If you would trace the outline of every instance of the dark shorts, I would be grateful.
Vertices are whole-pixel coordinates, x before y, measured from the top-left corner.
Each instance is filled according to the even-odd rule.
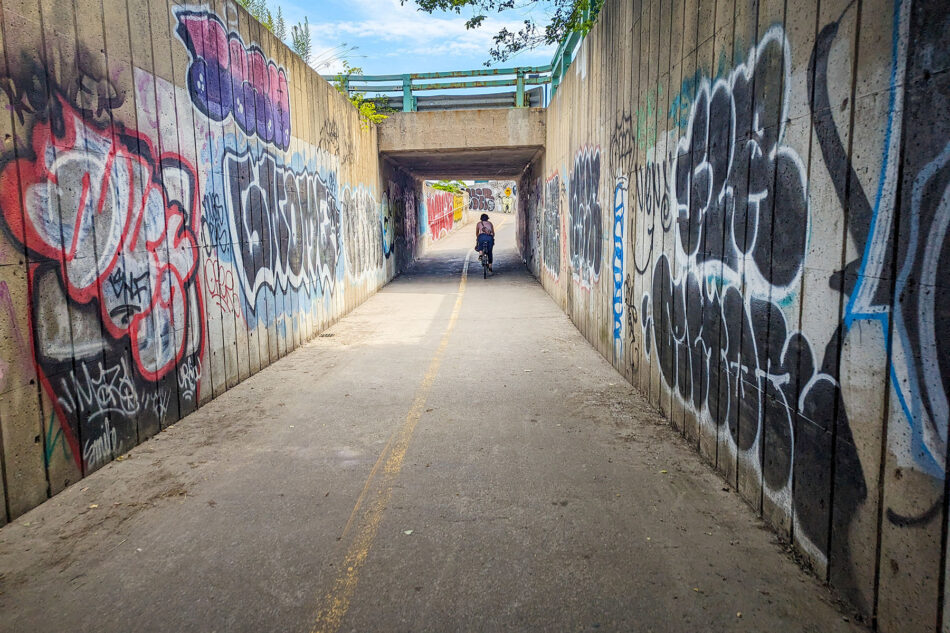
[[[494,242],[494,237],[486,234],[478,235],[477,241],[476,250],[487,253],[489,259],[489,263],[492,263],[493,258],[492,254]]]

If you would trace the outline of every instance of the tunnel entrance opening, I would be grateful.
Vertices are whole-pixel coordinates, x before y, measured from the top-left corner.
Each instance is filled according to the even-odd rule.
[[[464,231],[470,232],[473,247],[475,243],[475,226],[484,216],[495,225],[507,218],[514,220],[518,207],[518,181],[514,179],[487,179],[483,178],[459,179],[441,177],[424,180],[422,184],[422,199],[420,225],[420,232],[426,236],[429,244],[437,244],[453,233]],[[516,243],[512,242],[506,246],[514,247]]]

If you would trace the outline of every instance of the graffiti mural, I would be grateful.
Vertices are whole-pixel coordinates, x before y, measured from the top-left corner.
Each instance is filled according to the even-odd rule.
[[[610,157],[613,165],[624,173],[628,173],[632,163],[637,146],[632,114],[626,111],[619,114],[614,123],[609,142]]]
[[[663,233],[668,232],[672,226],[673,216],[671,212],[670,195],[672,156],[664,160],[648,160],[644,165],[635,167],[634,180],[636,188],[636,207],[639,224],[646,228],[635,235],[634,240],[636,246],[633,250],[633,264],[637,273],[643,275],[649,268],[650,263],[653,259],[656,228],[660,227]],[[651,157],[655,152],[651,149],[648,153]]]
[[[623,326],[624,298],[624,241],[626,236],[625,221],[627,202],[627,180],[625,176],[618,175],[615,182],[614,195],[612,270],[614,283],[612,308],[614,352],[616,357],[621,358],[623,351],[623,340],[622,336]]]
[[[391,257],[395,247],[396,230],[395,223],[395,217],[393,205],[390,200],[390,196],[388,192],[384,192],[382,199],[380,212],[382,228],[382,239],[383,253],[386,259]],[[399,206],[400,200],[396,200],[396,205]]]
[[[452,229],[454,225],[455,203],[454,194],[447,192],[429,190],[426,195],[426,200],[429,234],[434,241],[446,236]]]
[[[101,38],[83,42],[87,28],[53,32],[50,21],[7,22],[0,80],[0,96],[7,123],[0,165],[0,336],[0,387],[5,427],[24,430],[0,440],[0,526],[155,434],[295,348],[371,294],[412,260],[416,249],[418,206],[412,180],[396,167],[381,167],[376,156],[357,156],[354,147],[364,147],[373,134],[355,126],[345,113],[308,102],[308,123],[292,139],[289,74],[277,61],[287,52],[270,37],[254,42],[258,27],[235,15],[197,6],[161,5],[155,18],[170,9],[173,28],[149,33],[148,21],[109,23],[110,31],[127,49],[108,59]],[[295,86],[305,96],[326,83],[303,64]],[[341,183],[341,160],[348,173],[365,175],[369,182]],[[141,59],[164,69],[160,75],[136,65]],[[89,12],[81,0],[63,18]],[[376,191],[387,191],[384,205]]]
[[[0,172],[0,208],[7,233],[31,253],[30,277],[35,355],[42,383],[56,409],[63,432],[78,466],[85,472],[99,467],[116,452],[134,446],[139,427],[164,425],[173,394],[178,412],[177,372],[199,362],[204,348],[203,311],[199,289],[197,233],[200,227],[196,170],[180,155],[156,150],[152,140],[103,117],[98,121],[56,92],[53,98],[31,113],[30,152],[6,163]],[[196,393],[179,404],[184,409],[194,409]],[[61,319],[68,314],[72,327],[60,328]]]
[[[314,293],[319,287],[324,294],[331,294],[335,285],[337,264],[340,254],[340,212],[333,183],[310,171],[296,171],[279,164],[276,157],[267,152],[255,157],[250,151],[238,154],[226,148],[223,160],[223,170],[231,233],[238,278],[250,311],[254,312],[259,292],[264,288],[286,292],[290,289],[302,289]]]
[[[495,211],[495,204],[494,193],[491,187],[487,186],[479,186],[468,189],[469,197],[469,209],[474,211],[485,212]]]
[[[941,482],[945,479],[950,389],[950,347],[945,342],[950,330],[950,303],[942,279],[950,265],[950,127],[939,113],[950,104],[950,91],[945,82],[908,94],[902,122],[903,134],[914,140],[916,149],[904,156],[901,198],[896,200],[897,176],[888,163],[900,157],[897,148],[886,146],[880,170],[878,189],[872,199],[863,188],[830,111],[829,80],[829,57],[838,37],[839,22],[831,22],[820,31],[811,58],[809,80],[815,96],[813,124],[841,206],[849,209],[848,233],[860,256],[848,263],[832,282],[848,296],[842,325],[847,330],[862,322],[879,324],[885,334],[892,336],[891,361],[888,376],[901,415],[891,422],[889,447],[900,465],[922,472]],[[907,74],[923,77],[940,60],[946,61],[945,35],[950,19],[937,3],[914,3],[909,27],[917,36],[907,52]],[[934,500],[910,514],[887,507],[886,517],[898,526],[926,524],[938,518],[943,501],[942,482],[931,496]],[[885,143],[893,143],[900,96],[892,79]],[[893,65],[895,74],[902,61],[895,47]]]
[[[561,249],[561,209],[560,200],[561,188],[559,175],[556,171],[545,183],[544,190],[544,203],[543,210],[544,216],[542,226],[542,260],[545,268],[556,280],[560,273]]]
[[[345,247],[347,269],[352,276],[359,276],[365,273],[378,270],[383,264],[382,227],[378,211],[378,205],[369,192],[361,188],[355,190],[348,188],[343,191],[341,212],[343,236]]]
[[[416,239],[418,232],[417,221],[416,194],[411,188],[406,187],[403,192],[403,206],[405,222],[405,242],[408,253],[415,249]],[[460,200],[456,200],[456,221],[461,219],[459,206],[464,203]]]
[[[239,33],[229,33],[220,18],[213,13],[177,8],[175,14],[178,21],[177,34],[188,50],[191,60],[188,71],[188,87],[194,105],[206,116],[215,121],[223,121],[231,117],[246,134],[257,137],[284,150],[289,148],[291,137],[290,95],[285,71],[267,58],[258,46],[246,46]]]
[[[599,280],[603,246],[602,209],[599,197],[600,177],[600,148],[584,148],[576,154],[569,182],[569,242],[571,269],[573,280],[584,288],[589,288]]]
[[[826,467],[831,448],[822,431],[837,427],[839,438],[850,438],[834,368],[838,342],[834,338],[826,349],[818,349],[788,321],[783,308],[798,291],[806,257],[809,218],[805,165],[795,151],[783,143],[791,52],[782,28],[772,27],[745,60],[724,78],[700,82],[683,136],[678,139],[668,175],[664,166],[654,163],[639,171],[638,211],[675,235],[673,255],[662,252],[654,258],[652,285],[642,298],[641,312],[645,354],[656,361],[665,382],[706,426],[727,439],[726,447],[743,466],[761,474],[764,490],[772,501],[793,515],[801,538],[807,538],[821,558],[828,553],[828,513],[812,500],[831,489]],[[853,495],[836,510],[846,521],[867,494],[857,455],[839,447]],[[663,224],[668,205],[675,221]],[[793,475],[798,483],[792,498]]]

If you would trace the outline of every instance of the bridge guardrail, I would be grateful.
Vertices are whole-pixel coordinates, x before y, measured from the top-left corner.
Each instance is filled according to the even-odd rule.
[[[573,31],[561,41],[549,65],[529,67],[489,68],[469,70],[378,75],[322,75],[329,82],[342,82],[348,93],[378,93],[386,103],[391,103],[393,97],[386,93],[402,93],[402,112],[418,111],[418,99],[414,92],[515,86],[513,107],[529,107],[531,101],[526,98],[526,86],[550,86],[552,98],[573,60],[574,53],[585,36],[581,31]],[[481,104],[475,94],[471,103],[484,107],[511,107],[502,101],[500,106],[497,99],[485,99]],[[481,79],[486,77],[501,77],[498,79]],[[498,97],[497,93],[485,96]],[[547,98],[543,104],[547,106]]]

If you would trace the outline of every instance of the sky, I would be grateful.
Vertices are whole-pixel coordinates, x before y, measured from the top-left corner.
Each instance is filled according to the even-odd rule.
[[[342,70],[341,55],[327,54],[343,44],[356,49],[344,55],[352,66],[361,67],[365,74],[399,74],[403,73],[481,69],[490,57],[493,36],[504,26],[515,31],[530,14],[543,22],[543,2],[520,2],[526,6],[490,16],[478,29],[466,30],[465,21],[472,15],[470,9],[463,9],[463,14],[447,13],[428,14],[418,10],[412,0],[403,5],[397,0],[268,0],[268,7],[276,14],[277,5],[282,8],[288,28],[308,16],[311,28],[314,57],[328,62],[317,70],[324,75]],[[549,46],[520,54],[498,67],[546,65],[550,61],[556,47]]]

